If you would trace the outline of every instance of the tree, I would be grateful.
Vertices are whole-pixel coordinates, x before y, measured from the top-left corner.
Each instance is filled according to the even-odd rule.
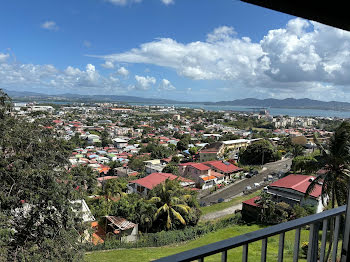
[[[116,178],[118,179],[110,179],[106,181],[103,187],[103,194],[108,197],[121,197],[122,193],[125,193],[127,190],[127,185],[128,183],[126,179],[120,178]]]
[[[307,197],[315,189],[316,185],[322,183],[322,197],[324,202],[328,196],[331,203],[331,207],[334,208],[336,204],[339,206],[345,204],[348,188],[348,183],[350,175],[349,171],[350,157],[350,122],[343,122],[335,131],[333,136],[330,139],[327,151],[315,138],[317,144],[321,151],[321,155],[316,157],[317,162],[307,167],[314,172],[323,169],[325,172],[320,173],[310,184],[306,193]]]
[[[197,147],[192,147],[189,149],[189,153],[192,155],[196,155],[198,152],[198,151]]]
[[[75,188],[87,193],[90,194],[94,192],[97,186],[96,175],[93,171],[91,167],[79,165],[80,166],[72,167],[69,172],[70,177],[69,178],[73,181],[73,185]]]
[[[310,184],[306,192],[306,196],[309,196],[315,189],[317,184],[322,184],[321,196],[324,203],[325,203],[328,197],[333,209],[336,205],[340,206],[346,204],[346,199],[350,174],[349,172],[350,156],[350,122],[343,122],[335,131],[329,142],[328,149],[325,149],[318,141],[316,135],[314,140],[320,149],[321,155],[317,157],[317,163],[312,163],[312,167],[315,171],[322,169],[325,171],[318,174],[314,180]],[[332,247],[332,240],[331,238],[325,261],[327,261]],[[332,231],[334,225],[331,225],[331,233]],[[334,224],[332,219],[330,223]]]
[[[277,160],[276,159],[275,151],[271,143],[266,140],[260,140],[248,146],[240,155],[240,162],[244,164],[253,165],[260,165],[273,161]]]
[[[166,165],[162,171],[162,172],[167,173],[171,173],[175,175],[179,175],[179,172],[178,165],[173,163],[168,163],[170,164]]]
[[[177,146],[177,148],[180,152],[181,151],[187,150],[188,146],[189,143],[187,139],[180,139],[182,140],[178,141]]]
[[[304,148],[303,146],[298,144],[294,144],[292,147],[292,153],[294,157],[298,156],[302,156],[304,153]]]
[[[312,173],[316,168],[317,170],[318,163],[315,157],[311,156],[297,156],[292,160],[292,164],[291,169],[295,172],[301,171],[302,172],[308,174]]]
[[[160,230],[167,230],[179,228],[183,228],[185,226],[190,222],[190,217],[192,220],[194,215],[199,213],[194,211],[198,208],[198,201],[190,194],[184,190],[177,180],[171,180],[173,181],[167,179],[165,182],[159,185],[152,190],[150,194],[150,201],[156,204],[157,209],[154,215],[154,223],[156,220],[157,225]],[[195,224],[198,220],[199,216],[195,219]]]
[[[76,192],[74,188],[74,181],[71,180],[66,168],[69,164],[68,159],[72,147],[65,141],[55,138],[50,130],[44,129],[26,121],[18,116],[12,116],[8,113],[11,109],[11,100],[0,90],[0,209],[0,233],[6,236],[0,236],[1,248],[1,258],[8,261],[76,261],[82,259],[82,251],[79,232],[83,232],[82,220],[73,210],[73,206],[69,200],[76,200]]]

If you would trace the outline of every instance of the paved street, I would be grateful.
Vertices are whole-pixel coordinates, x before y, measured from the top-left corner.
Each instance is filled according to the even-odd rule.
[[[236,205],[234,205],[228,208],[218,211],[210,213],[207,214],[200,217],[200,221],[206,221],[215,219],[228,215],[232,214],[237,210],[241,210],[242,208],[242,203]]]
[[[237,195],[242,193],[247,186],[253,186],[254,183],[259,183],[263,181],[265,177],[273,173],[281,171],[285,172],[289,170],[293,159],[288,158],[282,160],[266,164],[264,166],[263,170],[257,175],[251,178],[245,179],[238,182],[212,194],[200,199],[200,202],[204,202],[208,205],[212,202],[217,202],[219,198],[227,199],[232,198]]]

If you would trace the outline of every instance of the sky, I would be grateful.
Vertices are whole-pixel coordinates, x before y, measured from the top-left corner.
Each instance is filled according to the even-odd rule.
[[[308,98],[326,101],[350,101],[350,32],[345,31],[234,0],[49,0],[3,0],[0,12],[0,87],[6,90],[27,91],[54,94],[72,93],[81,94],[127,95],[154,98],[163,98],[184,101],[224,101],[247,98]]]

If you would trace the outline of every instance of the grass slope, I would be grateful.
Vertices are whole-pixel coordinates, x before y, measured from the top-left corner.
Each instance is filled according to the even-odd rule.
[[[237,197],[229,201],[220,203],[214,204],[210,206],[201,207],[200,210],[202,211],[202,215],[206,215],[206,214],[215,212],[223,210],[232,206],[235,205],[242,203],[244,201],[254,197],[260,194],[261,190],[260,190],[251,194]]]
[[[125,261],[131,262],[150,261],[163,257],[208,244],[257,230],[261,229],[261,227],[254,225],[249,226],[245,225],[244,226],[234,225],[234,226],[223,229],[206,235],[198,239],[175,245],[172,245],[164,247],[153,248],[127,249],[104,251],[99,251],[86,254],[86,261],[96,262]],[[294,244],[294,231],[286,232],[284,254],[285,258],[284,261],[292,261]],[[279,241],[278,236],[269,238],[268,242],[267,261],[275,261],[277,258]],[[249,261],[260,261],[261,247],[261,241],[258,241],[249,245]],[[242,248],[236,248],[228,252],[228,258],[230,262],[233,257],[235,261],[240,261],[242,254]],[[301,243],[304,241],[308,241],[308,230],[302,230],[301,235]],[[220,254],[217,254],[205,259],[205,261],[220,261]],[[298,261],[306,261],[303,258]]]

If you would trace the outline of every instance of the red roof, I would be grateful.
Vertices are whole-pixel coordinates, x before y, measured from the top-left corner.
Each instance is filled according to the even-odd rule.
[[[314,179],[315,177],[314,176],[298,175],[293,174],[278,180],[270,185],[270,187],[275,187],[286,188],[294,190],[303,193],[305,193],[308,187],[311,183],[310,179]],[[322,186],[318,184],[310,195],[317,198],[321,195],[322,187]]]
[[[256,196],[252,198],[242,202],[244,204],[257,207],[258,205],[258,204],[254,202],[259,199],[260,199],[260,196]]]
[[[162,183],[167,179],[173,180],[178,179],[179,181],[188,182],[192,182],[191,180],[181,177],[174,175],[170,173],[153,173],[143,178],[131,181],[128,183],[135,183],[140,185],[149,189],[152,189],[158,185]]]
[[[203,163],[187,162],[188,163],[182,163],[178,165],[181,166],[191,166],[197,169],[203,171],[208,170],[211,168],[209,167],[208,166],[203,164]]]
[[[242,169],[228,162],[225,162],[228,164],[226,164],[221,161],[217,160],[218,161],[211,161],[203,162],[202,164],[209,166],[212,166],[213,168],[225,173],[229,173],[241,171]]]

